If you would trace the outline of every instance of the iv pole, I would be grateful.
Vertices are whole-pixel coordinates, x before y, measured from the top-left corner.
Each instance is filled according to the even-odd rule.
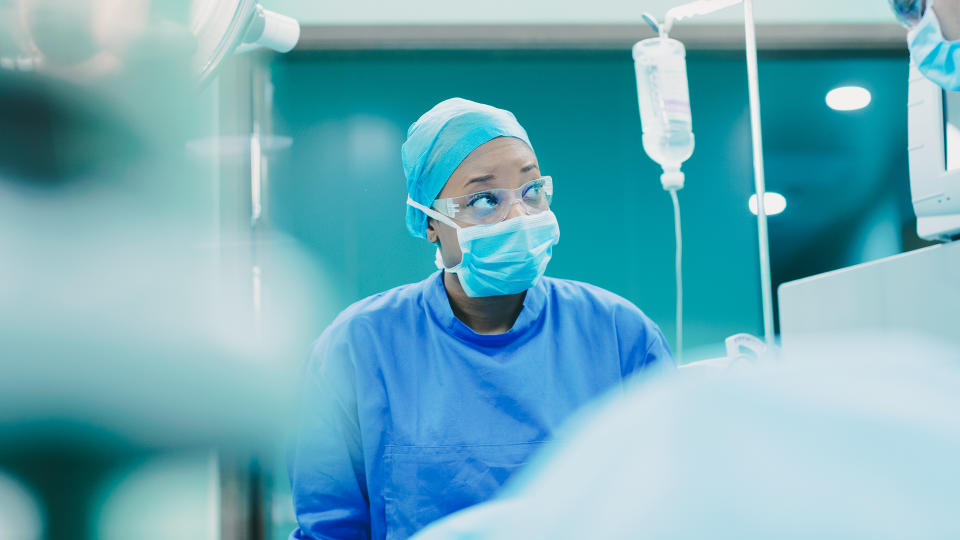
[[[757,214],[759,249],[759,268],[760,272],[764,336],[768,351],[772,351],[775,344],[772,286],[770,266],[768,228],[765,206],[765,187],[759,95],[757,50],[753,9],[753,0],[698,0],[693,2],[670,9],[666,14],[665,31],[669,31],[675,21],[697,15],[702,15],[743,2],[744,10],[745,45],[747,68],[755,191],[757,199]]]
[[[757,212],[759,247],[759,258],[763,312],[764,335],[768,351],[772,350],[775,343],[773,315],[772,283],[770,267],[767,216],[765,210],[765,184],[760,113],[757,52],[755,29],[753,14],[753,0],[744,0],[744,19],[746,42],[746,52],[753,152],[755,190],[757,197]]]

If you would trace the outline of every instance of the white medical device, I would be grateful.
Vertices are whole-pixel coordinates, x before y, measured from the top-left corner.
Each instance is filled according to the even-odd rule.
[[[960,93],[947,92],[924,76],[911,61],[908,92],[908,149],[909,171],[912,202],[917,219],[917,233],[922,239],[948,241],[960,234]]]
[[[195,70],[200,75],[201,83],[211,80],[224,59],[232,54],[262,47],[283,53],[293,49],[300,37],[300,26],[298,20],[265,9],[255,0],[190,0],[190,28],[196,37],[197,45],[193,60]]]

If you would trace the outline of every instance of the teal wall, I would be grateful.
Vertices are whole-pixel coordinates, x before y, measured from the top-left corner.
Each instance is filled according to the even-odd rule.
[[[455,95],[511,109],[528,131],[544,171],[556,180],[555,210],[563,233],[547,275],[590,282],[627,297],[653,318],[674,341],[673,228],[670,200],[659,184],[659,168],[643,154],[632,62],[628,51],[370,51],[366,52],[298,52],[272,60],[274,132],[293,137],[293,146],[271,157],[267,215],[275,225],[303,241],[316,256],[339,309],[360,298],[397,285],[422,279],[433,270],[433,246],[408,235],[403,222],[405,191],[399,151],[407,126],[436,102]],[[807,275],[849,262],[853,239],[864,237],[857,216],[878,203],[891,210],[885,217],[902,229],[906,184],[904,112],[906,64],[905,55],[841,57],[825,53],[823,58],[776,56],[761,59],[761,83],[769,185],[788,196],[787,213],[771,218],[775,277],[791,275],[801,265]],[[686,165],[687,187],[680,193],[685,235],[685,343],[687,347],[710,346],[715,353],[724,337],[737,332],[761,332],[755,217],[746,209],[752,178],[745,66],[741,53],[691,52],[688,61],[696,150]],[[840,116],[823,105],[825,91],[852,78],[874,92],[874,103],[864,111]],[[875,256],[898,251],[898,243],[868,251]],[[324,315],[317,320],[318,333],[330,319]],[[876,192],[895,193],[878,202]]]

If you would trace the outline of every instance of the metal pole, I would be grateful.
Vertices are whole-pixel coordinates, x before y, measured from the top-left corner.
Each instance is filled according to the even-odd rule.
[[[746,54],[752,138],[755,188],[757,199],[757,212],[759,247],[759,258],[761,281],[763,312],[764,336],[768,349],[775,344],[774,338],[772,286],[769,255],[769,245],[765,207],[765,188],[759,96],[757,51],[753,11],[753,0],[744,0],[744,17],[746,44]]]

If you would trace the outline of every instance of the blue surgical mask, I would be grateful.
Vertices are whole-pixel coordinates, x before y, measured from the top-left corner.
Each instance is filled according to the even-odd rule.
[[[939,22],[935,13],[928,2],[924,13],[920,20],[908,33],[908,43],[911,56],[920,71],[929,79],[945,89],[951,91],[960,91],[960,41],[949,41],[944,38]]]
[[[440,213],[408,199],[408,204],[422,210],[429,216],[455,228],[462,255],[461,263],[449,268],[445,267],[438,247],[436,262],[438,267],[456,275],[466,294],[471,297],[485,297],[520,293],[536,285],[544,273],[552,254],[552,248],[559,242],[559,226],[555,215],[549,210],[530,215],[519,216],[494,224],[462,227]]]

